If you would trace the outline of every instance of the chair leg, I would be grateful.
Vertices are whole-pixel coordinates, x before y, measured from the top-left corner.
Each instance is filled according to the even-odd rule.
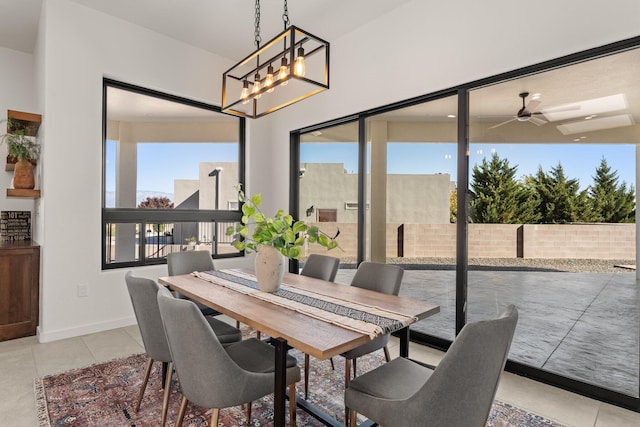
[[[357,370],[356,366],[357,364],[357,360],[358,359],[354,358],[352,363],[353,365],[353,377],[354,379],[357,375]]]
[[[290,423],[290,427],[296,427],[296,389],[295,384],[290,384],[289,389],[289,409]]]
[[[236,328],[238,328],[239,330],[240,326],[240,321],[237,320],[236,323]]]
[[[349,412],[349,423],[346,424],[351,427],[356,427],[357,425],[357,412],[354,410],[350,409]]]
[[[247,404],[246,413],[247,421],[247,425],[251,425],[252,407],[252,402],[248,402]]]
[[[164,389],[166,384],[166,382],[165,384],[167,370],[168,362],[162,362],[162,373],[161,377],[162,379],[161,388]]]
[[[135,408],[135,412],[137,413],[139,409],[148,381],[154,360],[150,358],[147,364],[145,372],[144,378],[139,395]]]
[[[187,398],[183,396],[182,399],[179,411],[176,422],[176,427],[182,427],[182,424],[184,416],[185,415],[188,402]]]
[[[260,331],[256,331],[256,335],[258,340],[262,339],[261,338],[261,333]]]
[[[219,408],[212,408],[211,425],[213,427],[217,427],[218,425],[219,412]]]
[[[308,397],[308,388],[309,374],[309,370],[310,364],[309,355],[305,353],[305,358],[304,362],[305,366],[304,367],[304,391],[305,401]]]
[[[170,394],[172,377],[173,369],[173,362],[169,362],[167,368],[165,380],[165,384],[163,400],[161,420],[161,426],[163,427],[165,426],[168,410],[169,398]]]
[[[330,358],[331,368],[333,370],[335,370],[335,367],[334,362],[332,357]]]
[[[348,387],[350,382],[351,372],[351,361],[349,358],[345,358],[345,391]],[[348,427],[349,426],[348,422],[349,420],[349,408],[345,406],[345,423]]]
[[[383,348],[385,356],[386,361],[387,363],[390,362],[391,359],[390,354],[388,347],[388,346],[385,345]]]

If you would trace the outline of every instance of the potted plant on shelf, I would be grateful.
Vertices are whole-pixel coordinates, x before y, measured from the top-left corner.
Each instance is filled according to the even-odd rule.
[[[13,182],[15,189],[33,189],[35,184],[33,168],[40,155],[40,146],[35,139],[35,137],[29,136],[30,129],[26,127],[21,127],[13,123],[10,118],[7,122],[7,128],[12,130],[0,136],[0,142],[7,143],[7,148],[8,162],[11,158],[16,159]]]
[[[256,276],[260,289],[266,292],[275,292],[282,281],[285,269],[285,258],[298,259],[303,253],[302,248],[306,243],[319,244],[329,250],[339,247],[337,241],[324,233],[315,226],[310,226],[301,220],[295,221],[291,215],[286,213],[281,209],[272,217],[268,217],[259,209],[262,201],[260,193],[247,198],[243,191],[238,190],[239,201],[243,203],[242,208],[243,215],[240,223],[235,226],[227,227],[226,236],[237,235],[233,245],[237,249],[248,253],[256,252],[255,264]],[[254,227],[251,236],[249,229],[250,225]]]

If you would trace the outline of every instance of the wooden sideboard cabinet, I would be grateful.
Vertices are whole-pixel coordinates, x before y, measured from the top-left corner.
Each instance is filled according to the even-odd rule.
[[[21,241],[17,242],[0,242],[0,341],[35,335],[39,320],[39,289],[40,247],[32,241]]]

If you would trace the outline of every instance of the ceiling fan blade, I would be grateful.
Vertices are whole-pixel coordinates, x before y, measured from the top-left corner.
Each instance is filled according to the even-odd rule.
[[[494,129],[501,126],[516,120],[518,119],[514,117],[514,118],[511,119],[500,123],[490,127],[489,129]]]
[[[541,103],[541,101],[539,100],[532,100],[528,102],[526,106],[526,110],[532,113],[534,112]]]
[[[529,121],[537,125],[538,126],[540,126],[546,123],[547,123],[547,121],[537,117],[533,116],[532,115],[529,119]]]

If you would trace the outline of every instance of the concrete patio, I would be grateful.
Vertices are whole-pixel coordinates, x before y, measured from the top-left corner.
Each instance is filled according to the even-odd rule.
[[[470,271],[469,276],[468,303],[469,322],[494,317],[509,303],[518,305],[520,317],[511,349],[509,359],[635,397],[639,395],[640,337],[640,292],[635,272],[609,273],[578,273],[535,271]],[[412,270],[406,269],[400,295],[439,304],[442,312],[411,327],[415,330],[452,340],[455,333],[455,270]],[[355,269],[340,269],[336,282],[349,284]]]

